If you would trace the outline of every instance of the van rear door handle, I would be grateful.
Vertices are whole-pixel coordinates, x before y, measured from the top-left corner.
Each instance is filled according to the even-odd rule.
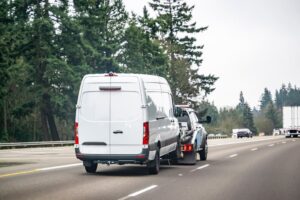
[[[167,118],[164,116],[159,116],[161,117],[156,117],[156,120],[159,120]]]
[[[119,130],[117,130],[112,132],[115,134],[123,134],[123,131]]]

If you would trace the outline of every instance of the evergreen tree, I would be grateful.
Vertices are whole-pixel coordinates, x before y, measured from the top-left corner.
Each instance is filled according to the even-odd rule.
[[[128,15],[123,4],[122,0],[102,0],[98,1],[88,0],[74,0],[74,6],[76,14],[76,21],[80,24],[84,54],[87,65],[91,67],[90,72],[97,73],[101,73],[113,71],[119,71],[119,65],[116,59],[118,55],[124,40],[125,26],[127,21]]]
[[[0,98],[0,104],[2,113],[4,114],[0,116],[1,123],[0,128],[1,128],[0,135],[0,141],[8,141],[8,129],[7,124],[8,120],[7,113],[8,113],[7,106],[7,88],[6,88],[9,78],[9,74],[8,70],[10,66],[14,61],[12,58],[12,43],[11,45],[12,37],[13,19],[11,15],[10,14],[11,9],[11,4],[8,3],[8,1],[1,1],[0,4]]]
[[[200,95],[200,89],[204,89],[204,95],[210,93],[213,89],[212,87],[217,78],[211,75],[209,76],[199,75],[199,68],[202,62],[202,58],[201,58],[203,46],[196,45],[196,39],[194,36],[198,33],[207,29],[207,27],[196,28],[196,22],[192,22],[192,12],[195,6],[188,6],[187,3],[182,0],[151,0],[150,7],[157,13],[156,24],[156,35],[163,43],[169,57],[170,62],[167,71],[168,73],[167,78],[171,85],[172,91],[175,96],[175,102],[180,103],[183,101],[190,101],[196,96]]]
[[[139,25],[135,14],[130,21],[129,26],[126,30],[124,39],[125,43],[123,47],[122,52],[119,57],[120,62],[124,67],[123,71],[131,73],[135,73],[152,74],[156,75],[165,76],[166,74],[166,67],[168,62],[167,57],[163,52],[163,51],[160,47],[159,41],[155,39],[151,39],[147,31],[143,29],[142,25]]]
[[[264,111],[266,118],[270,120],[272,123],[273,128],[280,128],[280,126],[278,125],[280,125],[279,121],[280,121],[278,117],[276,109],[272,102],[270,102],[267,106]]]
[[[243,94],[243,92],[240,92],[240,100],[238,105],[236,109],[240,113],[242,120],[242,126],[246,128],[248,128],[254,133],[258,132],[257,131],[255,125],[254,126],[253,114],[249,105],[245,100]]]
[[[261,105],[260,103],[260,109],[263,110],[266,108],[269,103],[273,102],[271,92],[266,88],[265,88],[260,101]]]

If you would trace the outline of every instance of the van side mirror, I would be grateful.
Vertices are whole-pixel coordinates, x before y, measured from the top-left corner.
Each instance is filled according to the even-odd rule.
[[[199,123],[207,123],[207,124],[211,123],[212,119],[211,116],[207,116],[206,119],[207,120],[199,120]]]
[[[181,116],[183,111],[182,110],[180,107],[174,107],[174,116],[176,117],[180,117]]]

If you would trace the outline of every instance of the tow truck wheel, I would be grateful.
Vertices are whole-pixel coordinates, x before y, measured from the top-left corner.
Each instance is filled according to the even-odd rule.
[[[160,162],[159,149],[157,149],[156,152],[154,160],[149,162],[147,165],[149,174],[158,174],[159,172],[160,166]]]
[[[207,144],[207,140],[206,139],[205,145],[202,150],[199,151],[199,155],[201,160],[207,160],[208,148]]]
[[[90,162],[88,163],[84,163],[84,166],[87,173],[95,173],[97,169],[97,165],[99,164]]]

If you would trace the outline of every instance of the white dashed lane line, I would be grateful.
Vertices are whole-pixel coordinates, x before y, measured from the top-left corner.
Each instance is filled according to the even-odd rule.
[[[286,144],[285,140],[284,142],[283,140],[282,144]]]
[[[191,172],[195,172],[195,171],[203,169],[210,166],[209,164],[204,164],[206,165],[203,165],[197,168],[190,171]]]
[[[271,147],[275,145],[274,144],[270,144],[267,146]]]
[[[257,151],[258,149],[259,148],[255,148],[251,149],[251,151]]]
[[[239,155],[237,154],[233,154],[229,156],[229,158],[233,158]]]
[[[135,197],[139,195],[155,188],[159,186],[157,185],[152,185],[136,192],[130,194],[124,197],[119,199],[120,200],[124,200],[128,199],[132,197]]]

